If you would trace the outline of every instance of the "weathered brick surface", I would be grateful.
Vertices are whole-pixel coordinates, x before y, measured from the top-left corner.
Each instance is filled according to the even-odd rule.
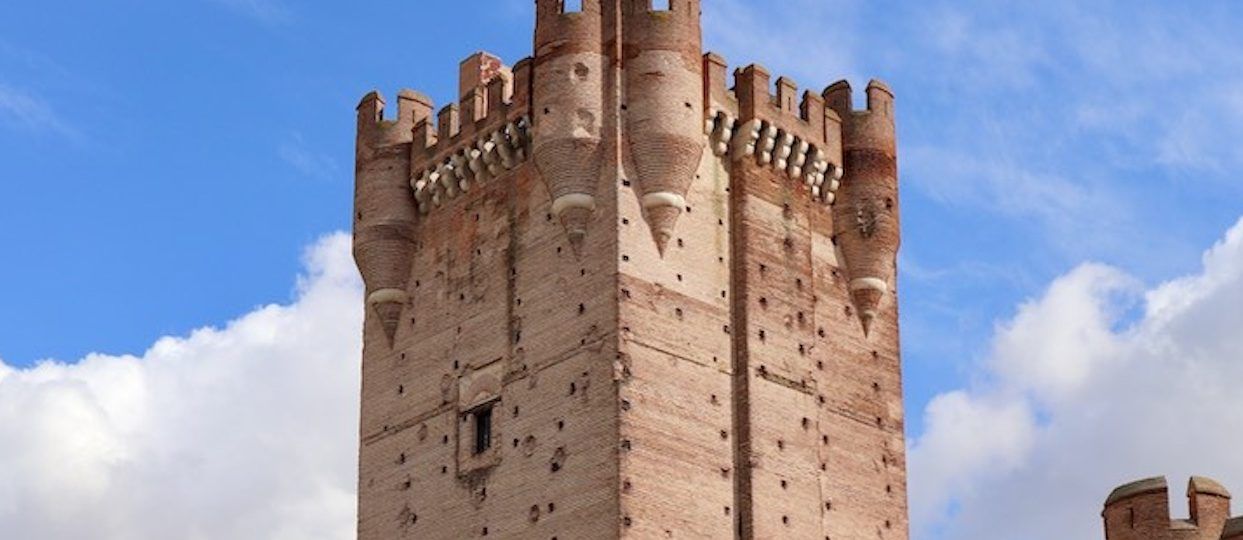
[[[1225,487],[1208,478],[1194,477],[1189,481],[1186,493],[1189,512],[1189,519],[1171,519],[1170,494],[1165,477],[1155,477],[1131,483],[1115,489],[1107,499],[1102,513],[1106,540],[1227,540],[1243,536],[1243,528],[1237,527],[1240,517],[1230,521],[1231,495]]]
[[[906,491],[895,272],[897,212],[891,105],[883,118],[842,105],[839,91],[800,95],[794,82],[780,77],[771,95],[769,74],[757,65],[740,71],[735,89],[727,89],[724,59],[699,54],[698,0],[674,1],[673,12],[646,12],[646,2],[588,0],[584,13],[564,13],[558,0],[539,0],[536,56],[507,69],[485,54],[462,63],[460,100],[433,118],[429,101],[405,91],[396,122],[383,121],[383,101],[375,94],[360,104],[356,247],[370,297],[363,354],[359,538],[907,538]],[[862,230],[854,210],[879,196],[895,202],[879,211],[880,234]],[[475,453],[475,426],[481,410],[491,410],[491,448]],[[875,314],[869,327],[860,319],[861,305]],[[877,293],[857,294],[859,276]]]

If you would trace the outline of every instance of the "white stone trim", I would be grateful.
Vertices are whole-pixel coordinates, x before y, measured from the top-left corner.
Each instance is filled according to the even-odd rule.
[[[684,197],[675,193],[669,192],[656,192],[647,194],[642,197],[642,205],[645,210],[658,207],[674,207],[682,211],[686,206],[686,202]]]
[[[843,172],[841,168],[830,163],[821,148],[779,128],[775,125],[760,119],[754,119],[741,123],[727,111],[713,109],[705,120],[705,134],[709,140],[709,146],[716,156],[737,161],[750,157],[755,158],[759,164],[776,168],[794,180],[803,182],[811,191],[814,197],[828,205],[834,204]]]
[[[577,208],[594,211],[596,207],[595,198],[591,195],[580,193],[572,193],[559,197],[553,201],[551,210],[554,215],[559,217],[567,210]]]
[[[487,182],[515,168],[527,160],[529,153],[527,148],[531,141],[530,122],[526,116],[505,125],[493,132],[480,134],[475,141],[456,150],[441,163],[413,173],[410,184],[421,213],[426,214],[445,202],[471,190],[475,185]]]
[[[407,293],[402,289],[383,289],[375,291],[367,297],[368,304],[374,306],[379,304],[394,303],[406,303],[409,299]]]
[[[874,277],[854,278],[850,283],[849,287],[851,291],[870,289],[879,291],[883,294],[887,294],[889,289],[886,281],[882,279]]]

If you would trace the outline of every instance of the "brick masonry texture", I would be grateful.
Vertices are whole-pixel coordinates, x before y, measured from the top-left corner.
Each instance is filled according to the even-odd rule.
[[[1117,488],[1108,497],[1102,512],[1106,540],[1230,540],[1243,538],[1243,518],[1230,519],[1231,509],[1231,493],[1223,486],[1210,478],[1192,477],[1186,491],[1189,513],[1189,519],[1171,519],[1170,496],[1167,482],[1164,477],[1155,477],[1130,483]]]
[[[379,93],[368,94],[358,106],[355,256],[366,285],[358,522],[359,539],[584,538],[907,539],[908,526],[896,259],[899,246],[897,161],[893,93],[879,81],[868,85],[866,110],[852,110],[850,85],[836,83],[822,93],[803,92],[790,80],[753,65],[736,71],[730,88],[724,58],[702,52],[699,0],[674,0],[666,11],[653,9],[651,0],[584,0],[581,11],[567,12],[562,0],[538,0],[534,56],[510,66],[482,52],[461,63],[459,101],[437,110],[423,94],[403,89],[392,120]]]

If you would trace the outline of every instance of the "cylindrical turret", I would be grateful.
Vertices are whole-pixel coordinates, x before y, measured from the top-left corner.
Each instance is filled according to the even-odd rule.
[[[407,283],[415,247],[414,226],[417,213],[416,205],[408,185],[411,160],[410,147],[415,123],[430,116],[431,105],[426,96],[404,89],[399,95],[399,113],[396,121],[383,120],[384,100],[378,93],[373,92],[364,97],[358,108],[354,232],[354,257],[366,286],[367,304],[379,319],[391,345],[402,313],[408,301]]]
[[[835,233],[850,280],[849,287],[865,332],[870,332],[872,323],[878,314],[879,305],[896,280],[896,258],[900,243],[896,143],[893,93],[880,81],[872,81],[867,88],[867,111],[851,111],[851,86],[844,81],[831,85],[824,93],[825,103],[842,117],[844,175],[838,193],[834,216]]]
[[[575,251],[579,249],[594,214],[601,159],[601,125],[604,115],[604,76],[606,61],[603,50],[601,5],[598,0],[583,0],[581,12],[565,12],[565,0],[537,0],[537,11],[533,81],[533,157],[551,195],[553,212],[564,226]]]
[[[699,0],[671,0],[669,10],[659,11],[653,9],[652,0],[623,0],[623,68],[625,72],[624,107],[627,146],[645,217],[662,254],[686,205],[685,198],[702,157],[704,145],[703,116],[702,37]]]

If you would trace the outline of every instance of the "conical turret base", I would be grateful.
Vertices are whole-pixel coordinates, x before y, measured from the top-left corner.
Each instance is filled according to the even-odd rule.
[[[590,208],[578,207],[566,208],[561,214],[560,219],[565,230],[573,251],[577,257],[581,257],[588,226],[592,218],[593,212]]]
[[[878,313],[879,305],[887,292],[887,286],[884,281],[876,278],[855,279],[851,285],[851,294],[857,310],[865,335],[870,335],[871,330]]]
[[[382,289],[371,293],[368,297],[368,303],[384,329],[390,348],[394,343],[395,335],[400,323],[401,316],[408,301],[408,295],[401,289]]]
[[[404,307],[404,303],[394,302],[379,303],[374,305],[374,309],[381,323],[391,348],[393,344],[396,333]]]
[[[646,219],[660,256],[664,258],[669,241],[673,238],[676,225],[682,211],[681,207],[665,206],[654,206],[646,209]]]

